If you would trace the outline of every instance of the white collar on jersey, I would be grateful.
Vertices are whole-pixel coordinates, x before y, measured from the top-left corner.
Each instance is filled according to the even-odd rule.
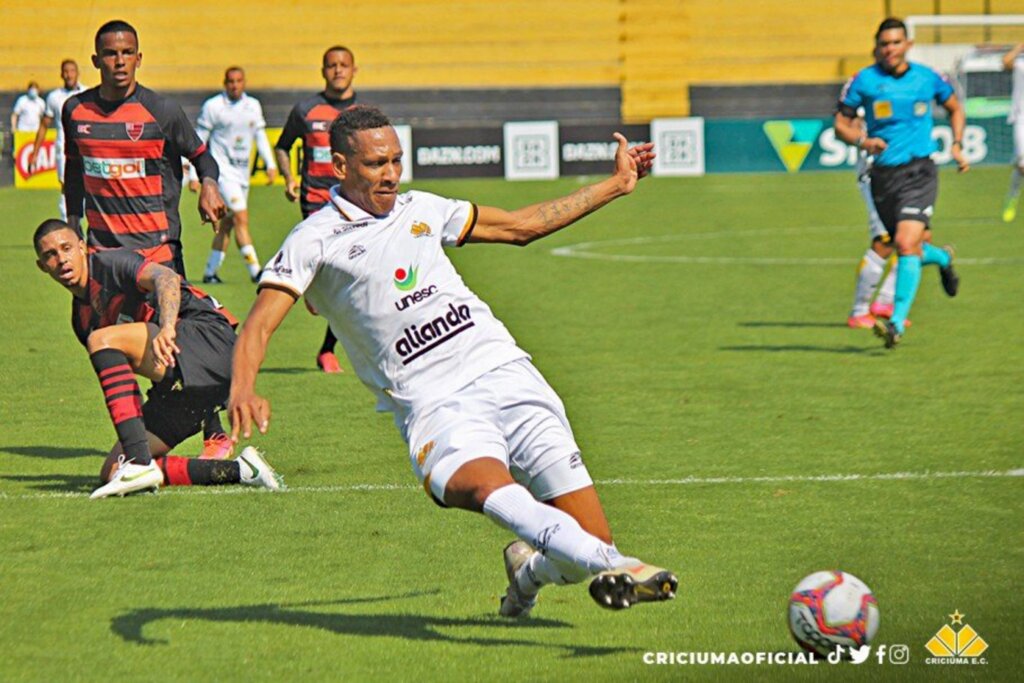
[[[349,222],[356,222],[364,220],[377,220],[386,217],[381,217],[375,216],[358,207],[343,197],[340,193],[340,185],[336,185],[330,188],[330,200],[345,220]]]

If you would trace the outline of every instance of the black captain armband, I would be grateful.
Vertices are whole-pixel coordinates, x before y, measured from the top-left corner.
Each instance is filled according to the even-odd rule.
[[[841,102],[838,102],[836,108],[836,113],[841,114],[848,118],[857,118],[858,116],[856,108],[852,107]]]

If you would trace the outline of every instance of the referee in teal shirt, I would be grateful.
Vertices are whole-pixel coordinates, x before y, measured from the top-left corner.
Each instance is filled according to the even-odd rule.
[[[952,266],[953,254],[951,247],[933,247],[927,234],[938,190],[937,169],[930,156],[938,148],[931,136],[933,125],[932,102],[936,101],[948,111],[953,134],[951,153],[962,173],[970,168],[961,150],[966,116],[949,82],[929,67],[906,61],[906,54],[912,43],[908,38],[905,24],[900,19],[888,18],[881,23],[875,35],[875,64],[860,71],[845,85],[841,93],[834,124],[837,136],[849,144],[854,144],[875,157],[871,173],[871,190],[876,207],[889,235],[885,248],[890,253],[894,242],[898,255],[893,315],[889,320],[879,319],[875,325],[875,333],[884,339],[887,348],[893,348],[904,334],[906,321],[919,285],[922,265],[938,265],[944,291],[950,296],[956,295],[960,281]],[[866,131],[858,119],[858,108],[863,108]]]

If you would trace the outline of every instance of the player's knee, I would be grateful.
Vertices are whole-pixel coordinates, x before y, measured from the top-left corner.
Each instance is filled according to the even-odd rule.
[[[87,349],[90,354],[105,349],[114,347],[112,342],[114,336],[112,332],[115,327],[111,326],[110,327],[102,328],[95,330],[89,334],[86,343]]]

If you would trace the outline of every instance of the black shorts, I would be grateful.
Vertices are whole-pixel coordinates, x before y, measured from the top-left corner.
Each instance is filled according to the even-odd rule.
[[[234,330],[220,313],[210,312],[178,321],[176,341],[180,351],[176,356],[176,365],[164,378],[150,389],[142,409],[146,429],[172,448],[202,429],[203,420],[210,410],[220,410],[226,403],[229,395],[233,349],[236,337]]]
[[[904,220],[922,221],[928,229],[937,195],[938,181],[936,165],[929,157],[914,160],[906,164],[897,166],[874,166],[870,171],[872,197],[881,220],[890,236],[895,236],[898,223]]]

